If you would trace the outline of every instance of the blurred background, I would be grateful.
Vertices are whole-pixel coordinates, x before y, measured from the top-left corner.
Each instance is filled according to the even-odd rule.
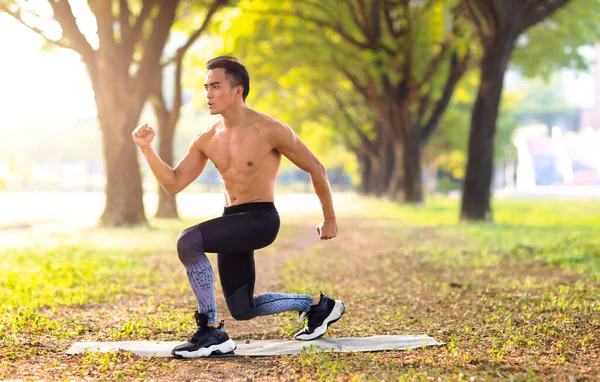
[[[70,216],[111,226],[146,222],[146,216],[173,218],[180,216],[178,204],[218,212],[222,206],[218,173],[211,163],[194,183],[175,198],[163,193],[129,134],[138,124],[147,122],[158,130],[155,149],[173,167],[184,154],[191,140],[220,117],[208,115],[203,94],[204,62],[219,54],[233,54],[248,66],[251,88],[246,105],[288,123],[326,165],[333,191],[364,194],[399,202],[421,204],[434,194],[463,198],[460,216],[469,219],[490,219],[491,197],[600,197],[600,1],[575,0],[529,10],[515,7],[508,17],[503,6],[474,1],[364,1],[360,0],[302,1],[247,0],[231,1],[108,1],[14,1],[0,0],[0,228]],[[284,160],[276,187],[279,195],[313,192],[309,175]],[[300,196],[289,203],[302,206],[305,199]],[[305,202],[318,209],[318,201]]]

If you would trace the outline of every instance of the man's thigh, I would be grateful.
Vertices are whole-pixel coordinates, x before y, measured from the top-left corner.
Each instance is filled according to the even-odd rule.
[[[237,290],[246,285],[249,302],[253,296],[255,281],[255,273],[254,250],[234,253],[218,253],[217,257],[218,269],[223,292],[225,298],[232,296]]]
[[[279,228],[279,220],[278,216],[263,215],[253,211],[251,212],[233,214],[219,217],[199,224],[198,226],[203,238],[205,252],[218,253],[234,253],[255,250],[266,246],[272,243],[277,235]]]

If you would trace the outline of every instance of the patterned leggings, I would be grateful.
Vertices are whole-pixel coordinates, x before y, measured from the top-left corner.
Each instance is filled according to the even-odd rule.
[[[308,311],[312,303],[312,297],[307,295],[268,293],[254,296],[255,275],[254,250],[266,247],[274,241],[277,235],[280,223],[278,214],[273,203],[263,202],[259,203],[249,203],[225,208],[222,216],[185,229],[180,235],[177,242],[178,255],[185,268],[193,292],[197,300],[199,312],[207,314],[209,324],[217,321],[214,287],[214,273],[205,252],[217,253],[218,268],[222,287],[228,308],[233,318],[237,320],[248,320],[257,316],[269,315],[285,311]]]

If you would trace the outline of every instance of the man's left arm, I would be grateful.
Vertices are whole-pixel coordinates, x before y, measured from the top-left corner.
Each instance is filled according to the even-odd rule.
[[[325,240],[331,239],[337,236],[338,228],[333,204],[331,191],[326,170],[320,161],[300,139],[289,126],[279,122],[269,129],[274,148],[287,158],[298,167],[310,174],[314,189],[320,201],[322,208],[324,220],[317,228],[320,239]]]

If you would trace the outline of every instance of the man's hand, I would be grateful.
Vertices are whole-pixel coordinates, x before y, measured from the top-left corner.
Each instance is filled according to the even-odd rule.
[[[322,222],[316,229],[320,239],[323,240],[327,240],[337,237],[338,227],[336,220],[333,220],[327,220]]]
[[[156,134],[154,130],[146,124],[142,124],[144,125],[139,126],[132,132],[132,136],[135,144],[142,148],[150,146],[150,145]]]

